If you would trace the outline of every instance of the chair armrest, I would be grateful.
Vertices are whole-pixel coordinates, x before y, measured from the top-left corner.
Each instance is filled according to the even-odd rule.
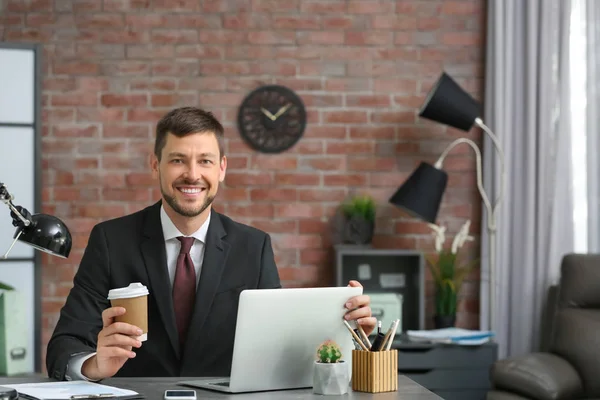
[[[491,382],[494,387],[520,394],[538,400],[561,400],[579,398],[583,393],[583,386],[580,376],[571,364],[561,357],[548,353],[533,353],[522,356],[509,358],[495,362],[491,370]]]

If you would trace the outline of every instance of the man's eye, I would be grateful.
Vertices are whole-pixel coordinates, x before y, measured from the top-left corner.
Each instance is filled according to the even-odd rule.
[[[208,164],[213,162],[210,160],[204,159],[206,160],[204,160],[199,161],[204,164]]]
[[[174,159],[170,161],[173,163],[178,163],[182,161],[181,159]]]

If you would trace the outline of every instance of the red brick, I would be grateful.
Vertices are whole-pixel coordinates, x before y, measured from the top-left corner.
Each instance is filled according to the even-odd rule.
[[[302,169],[320,170],[327,171],[344,170],[346,167],[346,159],[343,157],[332,157],[329,156],[325,157],[310,157],[312,158],[305,157],[301,160],[300,167]]]
[[[300,6],[301,12],[308,14],[339,14],[343,13],[347,11],[347,6],[344,1],[340,1],[326,2],[314,0],[302,0]]]
[[[328,123],[346,123],[350,124],[363,123],[367,123],[367,113],[363,111],[327,111],[323,113],[324,121]]]
[[[257,188],[250,191],[250,199],[253,201],[264,201],[273,202],[277,201],[286,202],[297,201],[297,190],[290,188],[264,188]]]
[[[272,219],[274,216],[274,208],[273,204],[269,203],[258,203],[254,204],[242,205],[233,204],[229,204],[227,208],[229,213],[233,218],[242,217],[265,218]]]
[[[274,181],[275,185],[308,186],[313,186],[318,185],[320,180],[319,177],[313,174],[291,173],[279,173],[279,172],[275,174]]]
[[[354,14],[383,14],[390,13],[394,11],[394,2],[383,0],[350,0],[348,3],[348,12]]]
[[[277,218],[281,217],[288,218],[310,218],[321,217],[323,214],[323,210],[321,205],[308,204],[302,203],[291,203],[291,202],[287,204],[275,205],[275,217]]]
[[[225,181],[227,185],[233,187],[237,186],[268,185],[272,183],[272,178],[270,174],[266,172],[249,172],[247,173],[228,173],[226,176]]]
[[[332,174],[328,175],[324,175],[324,185],[329,186],[363,186],[367,184],[367,175],[363,174]]]
[[[54,137],[71,137],[75,138],[82,137],[82,138],[93,137],[99,136],[99,130],[97,126],[93,125],[69,125],[61,124],[53,127],[52,133]]]
[[[395,158],[386,158],[378,157],[380,158],[370,157],[353,157],[348,160],[348,171],[387,171],[391,170],[395,168],[397,162]]]
[[[101,105],[105,107],[114,107],[137,106],[144,106],[148,105],[148,96],[144,94],[103,94],[101,97]]]
[[[363,154],[372,153],[374,146],[374,142],[370,141],[356,141],[350,142],[345,141],[341,142],[327,142],[327,154]]]
[[[341,202],[346,195],[346,191],[342,189],[322,188],[317,189],[303,189],[298,192],[299,199],[297,199],[301,201],[314,202]]]

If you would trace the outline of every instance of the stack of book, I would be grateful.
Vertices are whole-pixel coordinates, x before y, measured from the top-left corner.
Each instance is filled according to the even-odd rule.
[[[454,328],[449,328],[429,330],[408,330],[407,335],[411,341],[421,341],[439,343],[465,345],[480,345],[486,343],[494,337],[494,333],[490,331],[470,330],[452,327]]]

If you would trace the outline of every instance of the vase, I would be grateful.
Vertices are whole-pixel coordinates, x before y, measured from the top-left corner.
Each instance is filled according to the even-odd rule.
[[[341,395],[347,393],[349,389],[350,379],[350,373],[348,365],[346,362],[342,361],[335,363],[322,363],[318,361],[315,361],[313,373],[313,391],[315,394],[328,395]]]
[[[434,325],[435,329],[441,329],[443,328],[454,327],[455,323],[456,317],[455,315],[438,315],[434,316]]]
[[[374,223],[360,216],[354,216],[345,219],[343,239],[345,243],[360,245],[370,244],[373,238],[375,228]]]

